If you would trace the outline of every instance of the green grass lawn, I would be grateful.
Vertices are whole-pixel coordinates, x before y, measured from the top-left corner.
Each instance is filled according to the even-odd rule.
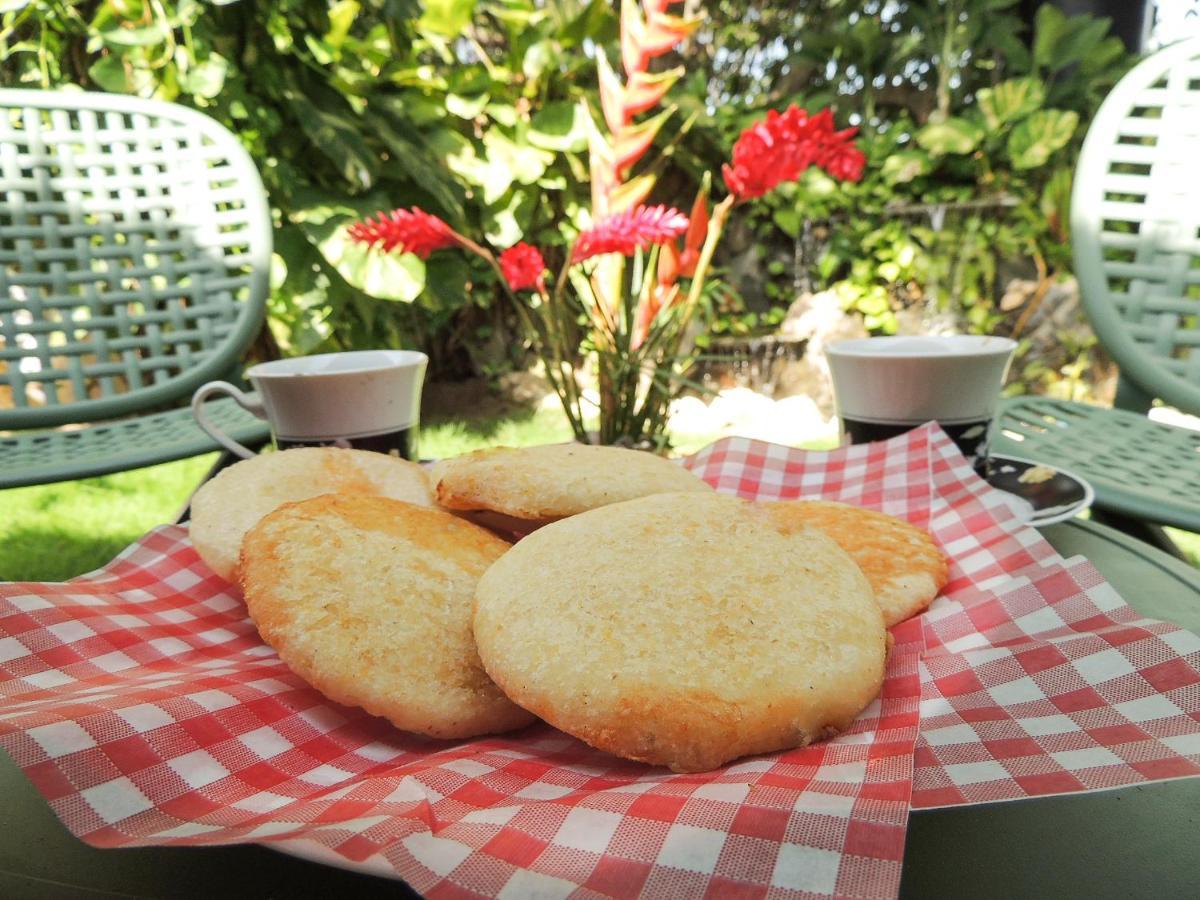
[[[174,520],[216,457],[211,455],[128,472],[77,481],[0,491],[0,581],[62,581],[98,568],[149,529]],[[571,440],[571,431],[559,410],[544,409],[477,421],[436,422],[422,426],[421,455],[430,458],[440,458],[494,445],[522,446]],[[692,453],[711,442],[715,435],[676,435],[673,442],[680,453]],[[1200,535],[1170,532],[1196,565],[1200,565]],[[814,443],[809,449],[826,448]]]

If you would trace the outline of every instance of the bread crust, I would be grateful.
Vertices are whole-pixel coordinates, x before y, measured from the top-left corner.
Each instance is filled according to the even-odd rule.
[[[236,567],[244,534],[262,518],[284,503],[294,502],[327,493],[343,492],[379,495],[430,507],[434,503],[427,475],[420,465],[402,459],[368,451],[325,447],[299,448],[263,454],[225,468],[196,492],[191,503],[190,537],[201,559],[226,581],[236,581]]]
[[[486,510],[540,525],[613,503],[664,492],[713,492],[711,487],[678,464],[646,452],[608,446],[559,444],[524,448],[494,448],[477,451],[436,463],[430,475],[437,503],[444,508],[461,511]]]
[[[262,637],[295,673],[335,702],[361,707],[405,730],[440,738],[461,738],[510,730],[532,722],[533,716],[510,702],[484,672],[470,632],[475,582],[510,546],[489,532],[439,510],[366,494],[329,494],[282,506],[257,523],[245,536],[240,563],[241,584],[250,614]]]
[[[928,533],[903,520],[880,512],[833,501],[763,501],[763,506],[783,533],[790,534],[807,527],[816,527],[827,534],[858,563],[870,583],[883,613],[886,625],[890,627],[925,610],[949,580],[948,559]]]
[[[550,524],[521,541],[485,573],[476,590],[474,634],[484,667],[509,697],[538,716],[595,747],[623,757],[686,772],[710,770],[738,757],[801,746],[846,728],[880,691],[888,645],[881,615],[862,572],[834,542],[816,530],[785,538],[762,510],[743,500],[714,494],[676,493],[653,496],[607,506]]]

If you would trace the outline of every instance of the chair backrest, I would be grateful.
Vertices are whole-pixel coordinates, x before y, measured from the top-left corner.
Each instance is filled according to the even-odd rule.
[[[265,191],[252,160],[234,136],[203,114],[172,104],[117,95],[0,89],[0,430],[45,427],[111,418],[177,402],[206,380],[228,374],[246,350],[264,318],[271,250],[271,222]]]
[[[1123,380],[1128,379],[1147,397],[1157,397],[1189,413],[1200,413],[1200,176],[1200,38],[1174,44],[1144,59],[1122,78],[1101,106],[1087,134],[1075,176],[1071,205],[1071,223],[1074,260],[1085,309],[1100,341],[1119,366]]]

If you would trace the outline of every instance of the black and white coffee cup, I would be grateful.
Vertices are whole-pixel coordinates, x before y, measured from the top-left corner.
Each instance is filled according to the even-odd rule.
[[[981,475],[987,477],[990,430],[1006,375],[1017,343],[1009,338],[978,335],[947,335],[939,336],[885,336],[834,342],[826,347],[839,419],[844,436],[853,444],[885,439],[902,433],[931,420],[936,420]]]
[[[192,411],[200,427],[229,451],[245,459],[255,454],[217,428],[204,413],[204,402],[213,395],[226,394],[252,414],[268,421],[274,442],[279,449],[306,446],[334,446],[376,451],[411,459],[417,459],[421,394],[428,358],[424,353],[405,350],[371,350],[330,353],[273,361],[254,366],[245,373],[255,391],[250,394],[225,381],[204,383],[192,396]]]

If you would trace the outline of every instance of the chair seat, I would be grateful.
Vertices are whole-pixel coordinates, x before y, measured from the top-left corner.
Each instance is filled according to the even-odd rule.
[[[0,489],[94,476],[190,457],[224,449],[196,425],[188,407],[153,414],[65,430],[18,432],[0,437]],[[246,412],[229,398],[206,403],[205,411],[215,424],[236,440],[252,448],[262,445],[269,437],[269,428],[264,421]]]
[[[991,448],[997,454],[1024,457],[1068,469],[1089,481],[1096,492],[1096,506],[1135,518],[1200,532],[1200,432],[1157,423],[1138,413],[1040,397],[1019,397],[1002,404]]]

